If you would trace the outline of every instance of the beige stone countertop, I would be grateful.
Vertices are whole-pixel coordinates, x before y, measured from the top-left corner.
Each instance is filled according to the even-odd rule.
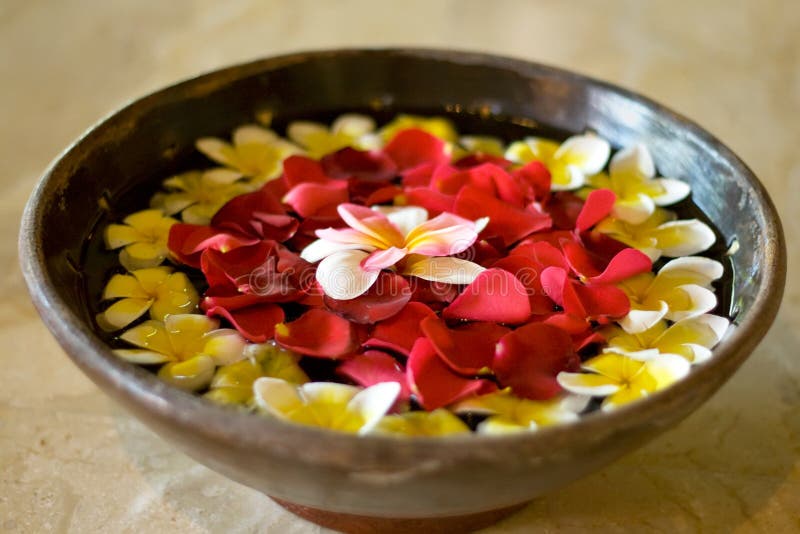
[[[261,494],[228,480],[177,452],[110,401],[71,363],[45,329],[29,301],[18,267],[16,236],[24,202],[46,165],[85,128],[126,101],[178,80],[228,64],[289,51],[342,46],[410,45],[459,48],[506,54],[573,69],[639,91],[696,120],[735,150],[759,175],[780,210],[788,240],[790,265],[784,305],[772,330],[745,365],[715,397],[676,428],[604,470],[534,501],[525,510],[485,531],[489,533],[616,531],[653,532],[799,532],[800,524],[800,257],[800,3],[793,1],[476,1],[269,1],[3,0],[0,4],[0,218],[3,246],[0,250],[0,337],[3,347],[0,380],[0,532],[140,532],[311,533],[327,531],[296,518]]]

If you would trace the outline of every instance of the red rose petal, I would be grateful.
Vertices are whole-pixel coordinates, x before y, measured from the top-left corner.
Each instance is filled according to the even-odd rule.
[[[572,347],[572,340],[566,332],[553,326],[541,323],[531,323],[508,333],[498,343],[493,365],[494,372],[502,386],[511,387],[513,394],[526,398],[537,400],[550,399],[561,391],[556,378],[559,372],[569,370],[576,370],[580,362]]]
[[[389,181],[397,175],[397,166],[387,154],[377,151],[362,151],[347,147],[323,157],[320,161],[323,170],[329,177],[341,179],[354,178],[367,181]]]
[[[523,209],[512,206],[505,202],[487,195],[485,191],[472,186],[465,186],[457,195],[455,203],[455,213],[463,217],[474,220],[485,216],[489,216],[489,223],[481,235],[488,236],[499,236],[506,247],[534,232],[550,228],[551,220],[549,216],[530,209]]]
[[[398,400],[406,401],[410,398],[411,392],[408,382],[406,371],[403,365],[392,356],[379,350],[367,350],[360,354],[356,355],[340,364],[337,369],[337,373],[351,380],[360,386],[367,387],[383,382],[398,382],[402,388]]]
[[[347,300],[338,300],[325,296],[324,302],[328,309],[353,322],[361,324],[372,324],[389,318],[400,312],[408,303],[412,295],[411,289],[406,279],[402,276],[388,272],[381,272],[375,283],[369,288],[367,292],[353,299]]]
[[[449,319],[461,319],[507,323],[513,324],[524,322],[532,314],[526,288],[514,275],[501,269],[487,269],[479,274],[442,313],[443,317]]]
[[[422,130],[412,128],[400,131],[393,138],[384,148],[384,153],[390,157],[400,171],[404,171],[425,163],[432,163],[436,165],[449,162],[450,156],[446,149],[446,142]]]
[[[424,334],[433,344],[437,352],[446,364],[457,373],[465,375],[475,375],[491,366],[497,341],[504,335],[509,332],[509,329],[493,323],[483,322],[472,323],[456,329],[450,329],[442,320],[434,315],[423,320],[420,325]]]
[[[403,187],[429,187],[434,171],[440,167],[433,163],[424,163],[403,171],[402,176],[401,183]]]
[[[543,270],[540,276],[542,288],[545,294],[551,298],[559,306],[564,307],[564,292],[568,282],[568,275],[565,269],[558,267],[548,267]]]
[[[517,254],[512,254],[493,263],[491,267],[505,270],[512,273],[525,286],[531,307],[531,313],[535,315],[540,315],[552,312],[554,308],[554,302],[544,292],[542,288],[540,274],[544,268],[543,266],[532,258]]]
[[[289,323],[282,323],[275,326],[275,339],[277,343],[284,347],[304,355],[336,359],[354,352],[357,347],[357,342],[354,330],[350,322],[333,313],[324,310],[312,308],[297,319]]]
[[[262,343],[274,338],[275,326],[284,320],[284,313],[282,308],[275,304],[261,304],[236,310],[231,310],[217,306],[211,307],[206,310],[207,316],[216,316],[226,318],[244,338],[255,343]]]
[[[208,248],[220,250],[229,250],[244,246],[249,246],[259,242],[258,238],[236,235],[214,229],[208,226],[178,223],[173,225],[170,229],[168,237],[168,247],[175,258],[182,263],[195,268],[200,268],[200,258],[203,251]]]
[[[212,218],[211,226],[219,228],[227,228],[238,230],[249,228],[251,219],[258,215],[285,215],[285,211],[280,201],[267,190],[262,188],[256,191],[237,196],[225,204]]]
[[[313,183],[324,184],[330,182],[331,178],[325,174],[321,164],[316,160],[305,156],[293,155],[283,161],[284,175],[284,179],[289,189],[303,183]]]
[[[432,309],[420,302],[409,302],[400,312],[388,319],[378,322],[373,329],[371,337],[366,341],[364,345],[393,351],[407,356],[417,338],[424,336],[419,323],[427,317],[436,317]]]
[[[579,232],[585,231],[592,227],[610,214],[616,199],[616,196],[613,191],[606,189],[598,189],[590,192],[578,216],[575,225],[575,229]]]
[[[557,191],[541,200],[543,208],[552,218],[554,229],[571,231],[575,229],[577,219],[584,205],[584,200],[571,192],[563,191]]]
[[[394,185],[388,185],[375,190],[369,193],[369,195],[365,198],[364,203],[365,205],[372,206],[378,204],[392,203],[395,198],[403,194],[403,189]]]
[[[453,212],[456,197],[453,195],[446,194],[427,187],[416,187],[412,188],[407,188],[404,193],[406,204],[425,208],[428,212],[431,218],[436,216],[443,212]]]
[[[528,192],[528,200],[531,201],[535,200],[540,201],[544,200],[550,192],[551,184],[551,176],[546,166],[542,163],[538,161],[533,161],[517,169],[512,172],[512,176],[518,183],[522,184],[524,190]]]
[[[464,169],[478,166],[486,163],[490,163],[505,169],[512,167],[512,162],[502,157],[484,153],[474,153],[461,158],[454,163],[455,167]]]
[[[439,310],[443,308],[445,304],[452,302],[459,295],[459,286],[452,284],[441,282],[434,282],[415,277],[412,280],[413,295],[411,300],[417,302],[424,303],[434,309]]]
[[[267,270],[276,270],[278,261],[275,242],[269,241],[261,241],[253,245],[245,247],[240,247],[225,253],[212,249],[206,249],[201,256],[200,267],[210,287],[223,286],[230,286],[237,289],[243,285],[247,284],[252,273],[258,269]]]
[[[585,286],[575,281],[571,285],[575,295],[580,303],[580,306],[576,306],[571,299],[565,299],[564,310],[577,315],[583,315],[589,319],[600,320],[611,318],[620,318],[626,315],[630,310],[630,301],[626,294],[616,286],[610,285],[589,285]]]
[[[453,403],[473,395],[489,393],[497,389],[492,382],[482,379],[469,379],[457,375],[440,359],[431,341],[426,338],[419,338],[415,343],[410,353],[406,367],[408,382],[418,401],[427,410],[433,410]]]
[[[330,216],[336,213],[336,207],[340,204],[349,202],[348,184],[344,181],[333,181],[325,183],[302,183],[295,186],[285,195],[283,201],[289,205],[296,213],[305,218],[317,215]]]
[[[615,284],[633,276],[643,273],[652,271],[652,262],[649,257],[638,250],[632,248],[628,248],[621,251],[611,259],[604,271],[600,274],[589,278],[589,282],[593,284]]]

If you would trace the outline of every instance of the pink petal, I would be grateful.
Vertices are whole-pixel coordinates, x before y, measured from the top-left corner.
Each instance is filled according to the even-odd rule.
[[[336,359],[354,352],[358,346],[354,330],[350,322],[331,312],[312,308],[297,319],[289,323],[278,324],[275,328],[275,340],[279,345],[304,355]]]
[[[427,338],[431,341],[442,360],[457,373],[465,375],[475,375],[491,366],[497,341],[511,330],[493,323],[485,322],[471,323],[455,329],[450,329],[442,320],[435,316],[430,316],[421,322],[420,327]]]
[[[511,273],[525,286],[529,300],[532,314],[539,315],[552,312],[554,308],[554,303],[544,292],[542,288],[540,274],[544,267],[533,259],[528,257],[517,254],[512,254],[493,263],[492,268],[502,269]]]
[[[652,271],[652,262],[649,257],[640,251],[632,248],[628,248],[621,251],[611,259],[606,268],[602,273],[589,279],[590,284],[615,284],[633,276],[643,273]]]
[[[578,232],[583,232],[592,227],[610,214],[616,200],[616,196],[613,191],[606,189],[598,189],[591,192],[588,196],[581,211],[578,216],[576,221],[575,228]]]
[[[446,149],[446,142],[420,129],[408,129],[398,132],[395,136],[383,149],[384,153],[392,159],[401,172],[425,163],[441,164],[449,162],[450,156]]]
[[[523,322],[532,314],[526,288],[512,273],[499,269],[487,269],[479,274],[473,282],[467,286],[459,296],[443,311],[442,316],[448,319],[461,319],[507,323],[513,324]]]
[[[502,386],[510,387],[515,395],[536,400],[550,399],[562,390],[555,379],[559,372],[578,369],[580,361],[573,349],[571,337],[562,330],[550,325],[539,323],[531,323],[508,333],[498,343],[493,365],[494,372]]]
[[[349,201],[348,186],[346,181],[332,181],[327,183],[302,183],[295,186],[284,196],[283,201],[291,206],[293,210],[303,218],[315,215],[327,215],[334,214],[338,205]]]
[[[332,179],[324,173],[321,163],[313,159],[304,156],[294,155],[286,159],[283,163],[285,181],[289,189],[304,183],[313,183],[324,184],[329,182]]]
[[[375,283],[363,294],[353,299],[345,300],[338,300],[325,296],[324,303],[330,310],[350,321],[361,324],[371,324],[391,318],[400,312],[408,303],[412,295],[411,288],[404,277],[390,272],[381,272]]]
[[[383,243],[387,246],[397,246],[402,247],[405,238],[392,223],[381,213],[366,207],[354,204],[340,204],[337,209],[340,216],[348,226]]]
[[[473,220],[483,217],[489,217],[489,223],[481,235],[490,236],[499,236],[506,247],[534,232],[549,228],[551,224],[551,220],[549,216],[514,207],[500,200],[487,195],[479,189],[471,186],[466,186],[458,193],[455,204],[455,210],[458,215]]]
[[[406,237],[406,241],[409,253],[419,254],[429,256],[448,256],[462,252],[474,243],[478,235],[477,225],[472,221],[450,213],[442,213],[439,215],[421,224],[412,230]]]
[[[369,339],[363,345],[393,351],[407,356],[417,338],[424,336],[420,326],[421,321],[427,317],[435,316],[434,312],[427,306],[419,302],[410,302],[395,315],[376,324]]]
[[[408,382],[419,403],[427,410],[433,410],[456,402],[472,395],[485,394],[496,390],[496,386],[488,380],[463,378],[454,373],[439,357],[432,343],[427,338],[418,338],[410,353],[406,367]]]
[[[337,373],[364,387],[368,387],[383,382],[398,382],[401,386],[400,401],[406,401],[410,398],[411,392],[408,384],[406,371],[403,365],[390,355],[384,352],[376,350],[368,350],[343,362],[337,369]]]
[[[206,311],[207,315],[213,317],[222,317],[228,320],[239,333],[246,339],[255,343],[262,343],[274,338],[275,325],[281,323],[284,319],[284,313],[282,308],[275,304],[262,304],[236,310],[231,310],[217,306],[210,307]]]
[[[390,157],[379,151],[361,151],[350,147],[346,147],[332,154],[324,156],[320,162],[324,171],[328,176],[339,179],[354,178],[367,181],[389,181],[397,175],[397,167]]]
[[[408,251],[404,248],[391,247],[383,250],[377,250],[370,253],[361,263],[361,267],[367,271],[378,271],[385,269],[394,265],[408,254]]]

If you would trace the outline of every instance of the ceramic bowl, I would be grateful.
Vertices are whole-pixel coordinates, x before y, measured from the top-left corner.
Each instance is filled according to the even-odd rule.
[[[464,530],[485,525],[541,494],[597,470],[679,422],[716,391],[732,375],[766,333],[778,309],[785,280],[785,246],[777,214],[761,183],[734,153],[694,123],[637,94],[577,74],[524,61],[481,54],[446,51],[397,49],[393,50],[338,50],[287,55],[223,69],[170,87],[127,105],[89,130],[53,163],[33,192],[21,223],[20,253],[25,280],[43,320],[69,356],[103,390],[159,434],[198,461],[227,476],[271,496],[295,512],[323,524],[348,531]],[[155,179],[186,168],[193,157],[193,140],[204,135],[222,136],[259,113],[270,113],[277,121],[355,109],[460,113],[475,117],[500,116],[565,132],[595,131],[618,147],[641,140],[650,148],[662,174],[687,180],[692,186],[694,201],[713,222],[725,243],[738,242],[738,252],[730,257],[734,273],[731,304],[734,325],[708,362],[696,367],[688,377],[665,391],[611,413],[592,413],[575,423],[518,435],[424,438],[361,437],[294,425],[220,407],[162,383],[151,373],[118,359],[95,332],[83,289],[86,275],[82,266],[85,243],[105,216],[101,200],[113,204],[134,188],[153,190]]]

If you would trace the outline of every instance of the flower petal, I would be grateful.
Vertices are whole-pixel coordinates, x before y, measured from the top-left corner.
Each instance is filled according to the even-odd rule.
[[[585,175],[595,174],[601,171],[605,166],[610,155],[610,145],[606,140],[598,136],[591,134],[571,136],[561,144],[553,156],[556,160],[562,160],[569,165],[576,167]]]
[[[282,198],[283,202],[291,206],[294,211],[302,217],[309,217],[320,214],[325,215],[335,212],[336,206],[349,201],[348,184],[343,181],[332,181],[324,184],[314,183],[302,183],[295,186]]]
[[[689,184],[681,180],[666,178],[653,179],[653,184],[663,192],[652,196],[653,202],[658,206],[666,206],[674,204],[686,198],[691,192],[691,188]]]
[[[352,228],[374,239],[383,244],[385,248],[393,246],[402,247],[405,240],[398,228],[393,225],[385,215],[365,207],[354,204],[340,204],[337,209],[340,216],[345,223]]]
[[[367,346],[390,350],[407,356],[411,350],[416,339],[423,336],[420,324],[427,317],[435,317],[434,312],[425,304],[418,302],[409,302],[402,310],[395,315],[376,324],[369,339],[363,344]]]
[[[390,272],[380,272],[376,282],[364,293],[356,298],[345,300],[338,300],[325,296],[324,301],[325,305],[331,310],[350,321],[361,324],[372,324],[389,318],[395,315],[403,309],[412,297],[412,290],[404,277]]]
[[[343,362],[337,369],[337,373],[348,378],[364,388],[383,382],[398,382],[401,387],[398,400],[407,401],[411,394],[404,367],[392,356],[384,352],[376,350],[368,350]]]
[[[473,221],[448,213],[441,213],[436,217],[421,224],[412,229],[405,237],[405,242],[409,253],[431,256],[447,256],[457,254],[468,248],[473,244],[486,221]]]
[[[512,273],[499,269],[489,269],[482,271],[443,312],[442,317],[450,319],[462,319],[516,324],[527,320],[531,313],[530,304],[526,288]]]
[[[419,278],[429,281],[451,284],[470,284],[485,270],[482,266],[464,259],[449,257],[431,257],[415,255],[407,258],[402,274]]]
[[[288,414],[299,408],[303,405],[303,401],[296,387],[282,379],[270,377],[260,377],[253,384],[254,400],[257,407],[276,417],[285,419]]]
[[[394,161],[400,171],[412,168],[425,163],[443,164],[449,162],[450,156],[445,141],[420,129],[413,128],[399,131],[384,148],[384,152]]]
[[[368,433],[377,425],[380,420],[396,402],[401,391],[401,384],[395,381],[378,383],[362,390],[354,396],[347,406],[348,411],[359,415],[363,423],[359,431],[360,434]]]
[[[365,271],[360,264],[368,257],[368,253],[358,250],[346,250],[337,252],[328,256],[319,263],[316,273],[316,278],[326,295],[334,299],[341,300],[353,299],[365,293],[372,286],[379,276],[380,271]]]
[[[498,340],[510,331],[509,329],[489,322],[476,322],[454,329],[449,329],[442,320],[432,315],[423,320],[420,324],[420,328],[427,338],[431,341],[440,357],[457,373],[464,375],[476,375],[488,371],[492,364]]]
[[[226,318],[242,336],[253,343],[262,343],[273,338],[275,334],[275,326],[285,320],[283,309],[276,304],[267,303],[236,309],[228,309],[222,306],[209,306],[205,312],[210,316]]]
[[[592,227],[610,214],[616,200],[616,196],[613,191],[606,189],[598,189],[590,192],[577,218],[575,228],[579,232],[584,232]]]
[[[483,235],[488,236],[497,236],[508,246],[534,232],[549,228],[552,222],[549,216],[532,209],[520,209],[488,195],[483,191],[473,186],[466,186],[461,189],[456,198],[455,210],[458,215],[473,220],[488,217],[489,221]]]
[[[97,315],[97,320],[102,329],[108,331],[114,331],[123,328],[145,314],[150,308],[153,302],[153,299],[125,298],[114,303],[103,312]]]
[[[350,322],[330,312],[312,308],[307,311],[297,319],[289,323],[282,323],[275,326],[275,340],[281,346],[301,354],[305,355],[335,359],[353,353],[357,346],[354,330]]]
[[[695,219],[689,220],[680,220],[668,222],[661,225],[652,233],[656,239],[658,248],[662,250],[663,255],[669,257],[689,256],[706,250],[712,246],[716,240],[716,236],[709,226]]]
[[[361,262],[361,268],[367,271],[380,271],[394,265],[408,254],[407,248],[390,247],[386,249],[373,251]]]
[[[659,301],[659,309],[655,310],[637,309],[631,309],[626,316],[617,321],[626,332],[634,334],[643,332],[651,328],[665,317],[669,309],[667,303],[663,301]]]
[[[638,143],[624,148],[616,153],[611,159],[609,166],[609,171],[614,175],[632,175],[636,177],[646,178],[650,178],[654,177],[656,172],[654,163],[651,154],[644,143]]]
[[[557,379],[560,386],[571,393],[578,395],[585,395],[598,397],[602,397],[616,393],[621,388],[615,380],[601,375],[584,373],[562,372],[558,374]]]
[[[371,206],[373,210],[383,214],[405,237],[413,230],[428,220],[428,212],[424,208],[417,206],[407,206],[403,207],[387,206]]]

